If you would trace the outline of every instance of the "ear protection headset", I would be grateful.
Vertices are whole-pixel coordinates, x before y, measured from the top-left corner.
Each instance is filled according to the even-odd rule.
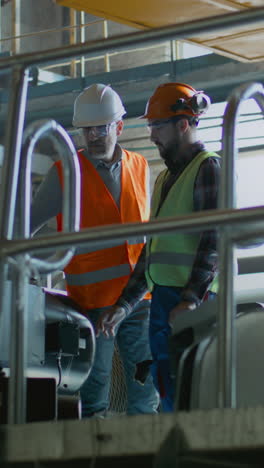
[[[205,113],[208,109],[211,103],[210,98],[202,91],[197,91],[193,96],[188,99],[180,98],[173,104],[171,105],[170,109],[174,112],[178,112],[187,110],[191,110],[195,115],[199,116]]]

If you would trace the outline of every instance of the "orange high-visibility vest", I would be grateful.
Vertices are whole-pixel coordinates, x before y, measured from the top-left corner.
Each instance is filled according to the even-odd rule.
[[[116,204],[111,194],[91,162],[86,158],[81,150],[78,153],[81,175],[81,218],[80,227],[85,228],[120,223],[149,221],[149,173],[147,161],[139,154],[124,150],[122,155],[120,210]],[[83,247],[78,248],[73,258],[64,270],[66,279],[67,289],[69,296],[85,309],[91,309],[113,305],[120,295],[128,280],[130,274],[133,270],[144,244],[144,237],[124,241],[113,241],[109,247],[100,250]],[[55,162],[61,183],[63,189],[63,179],[61,162]],[[58,230],[62,230],[62,214],[57,217]],[[144,297],[149,299],[150,295]]]

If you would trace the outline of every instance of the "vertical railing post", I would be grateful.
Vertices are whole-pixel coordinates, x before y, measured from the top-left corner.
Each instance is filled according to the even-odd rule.
[[[19,65],[14,67],[12,73],[12,77],[10,85],[10,103],[8,107],[7,118],[6,136],[4,158],[2,173],[2,196],[0,199],[0,237],[8,239],[12,239],[13,231],[18,180],[23,130],[24,125],[28,85],[28,70]]]
[[[50,261],[32,259],[29,254],[17,256],[15,266],[12,271],[13,275],[12,288],[11,311],[10,361],[10,374],[8,396],[8,424],[20,424],[26,422],[26,406],[27,384],[26,378],[27,366],[28,292],[28,285],[31,266],[33,262],[36,267],[41,266],[47,271],[52,271],[59,262],[66,264],[71,258],[73,253],[71,249],[65,253],[61,253],[61,259],[55,264]],[[39,138],[44,134],[50,134],[57,147],[59,154],[62,154],[64,179],[65,183],[65,192],[68,196],[68,200],[64,197],[63,204],[64,230],[69,231],[79,230],[80,214],[80,175],[78,158],[71,139],[60,125],[53,120],[33,123],[25,133],[25,139],[20,164],[20,188],[19,199],[18,234],[18,238],[30,238],[30,210],[31,164],[34,148]]]
[[[80,42],[84,43],[85,41],[85,13],[86,12],[82,11],[80,13]],[[80,59],[80,74],[81,78],[84,78],[85,76],[85,57],[83,54]]]
[[[28,70],[25,70],[23,66],[16,66],[12,71],[12,76],[10,88],[10,93],[11,97],[8,111],[4,160],[2,178],[2,195],[0,203],[0,220],[1,238],[12,239],[14,232],[14,221],[20,161],[20,156],[25,115],[28,84]],[[13,369],[10,376],[8,396],[11,410],[8,413],[8,423],[20,423],[25,422],[25,408],[26,380],[24,374],[24,359],[26,359],[26,341],[24,331],[26,316],[22,312],[25,308],[23,304],[26,300],[25,277],[25,272],[21,270],[15,274],[15,280],[13,284],[12,304],[11,308],[12,320],[12,329],[16,336],[10,337],[10,348],[12,364]],[[7,273],[7,265],[1,262],[0,267],[0,296],[3,297],[3,290]],[[18,381],[17,366],[22,370],[22,375],[19,375],[21,384],[18,396],[16,386]],[[13,344],[20,343],[19,349],[23,352],[17,357],[14,349],[12,349]],[[2,314],[2,302],[0,299],[0,319]],[[15,398],[19,400],[15,406]]]
[[[12,292],[11,322],[10,333],[10,375],[8,389],[8,424],[22,424],[26,422],[26,407],[27,383],[26,379],[27,361],[27,352],[28,348],[27,344],[28,316],[28,291],[29,269],[29,255],[23,255],[16,258],[17,263],[13,270]]]
[[[0,53],[2,50],[2,5],[0,0]]]
[[[224,227],[219,230],[219,297],[218,306],[219,308],[218,325],[218,405],[221,409],[227,407],[232,408],[236,408],[236,374],[235,369],[236,355],[235,342],[236,344],[235,333],[234,320],[236,312],[234,298],[234,278],[235,270],[234,248],[229,235],[229,227]],[[220,193],[219,208],[222,209],[235,207],[235,181],[237,153],[236,146],[236,138],[237,120],[236,115],[232,120],[228,118],[229,114],[234,114],[234,105],[232,99],[228,104],[225,111],[223,122],[222,149],[222,169]]]
[[[221,408],[236,408],[236,335],[235,326],[236,306],[234,296],[234,277],[236,273],[234,246],[229,234],[231,228],[225,227],[220,229],[219,236],[219,255],[220,263],[219,286],[218,332],[217,361],[218,377],[217,394],[218,406]],[[236,174],[237,152],[237,125],[238,117],[242,101],[254,97],[264,113],[264,90],[262,84],[258,83],[247,83],[235,89],[229,100],[224,114],[222,144],[223,153],[222,158],[222,171],[220,193],[220,209],[235,208]]]
[[[12,70],[10,89],[10,102],[8,107],[7,118],[6,138],[5,145],[4,160],[2,170],[2,195],[0,198],[0,238],[5,239],[13,239],[15,209],[17,192],[22,138],[25,116],[28,82],[28,70],[25,70],[23,66],[19,65]],[[7,273],[7,266],[2,260],[0,263],[0,325],[1,323],[2,310],[3,288]]]

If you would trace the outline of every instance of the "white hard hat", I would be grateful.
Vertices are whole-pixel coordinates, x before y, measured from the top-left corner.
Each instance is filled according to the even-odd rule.
[[[83,92],[79,94],[74,103],[73,127],[83,127],[104,125],[116,121],[121,120],[123,115],[126,113],[125,109],[119,96],[110,86],[102,84],[94,84],[86,88],[85,88]]]

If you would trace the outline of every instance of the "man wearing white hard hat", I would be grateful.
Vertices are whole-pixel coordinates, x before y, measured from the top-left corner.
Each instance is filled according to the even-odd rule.
[[[149,170],[146,160],[139,154],[121,148],[117,141],[123,130],[123,116],[126,112],[119,96],[111,87],[103,84],[94,84],[85,89],[76,99],[74,105],[73,126],[82,129],[84,148],[78,151],[81,174],[81,227],[85,228],[119,223],[147,221],[149,217]],[[158,406],[158,397],[150,375],[144,386],[134,380],[137,362],[150,359],[150,353],[148,335],[150,296],[143,291],[141,300],[128,317],[120,306],[120,323],[113,336],[99,335],[96,340],[96,353],[94,365],[90,375],[81,390],[82,408],[82,417],[87,417],[106,414],[109,404],[109,394],[114,346],[116,340],[124,366],[127,390],[127,414],[148,413],[155,413]],[[141,252],[144,242],[143,238],[137,238],[122,242],[115,242],[103,249],[80,248],[64,270],[68,295],[80,306],[95,326],[101,314],[118,299]],[[63,179],[61,162],[56,162],[41,186],[33,202],[31,227],[32,231],[52,217],[57,216],[58,231],[62,227],[61,222]],[[52,204],[49,200],[52,192]]]

